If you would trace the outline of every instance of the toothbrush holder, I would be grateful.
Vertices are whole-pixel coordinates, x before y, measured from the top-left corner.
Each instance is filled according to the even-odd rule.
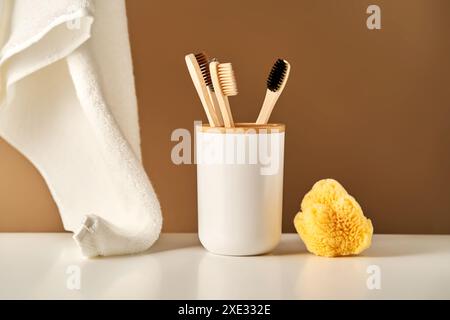
[[[198,218],[198,226],[199,238],[203,246],[210,252],[221,255],[244,256],[265,254],[273,250],[278,244],[281,238],[282,226],[283,178],[285,128],[284,124],[274,124],[260,125],[245,123],[238,123],[232,128],[214,128],[204,125],[195,127],[195,138],[197,173]]]

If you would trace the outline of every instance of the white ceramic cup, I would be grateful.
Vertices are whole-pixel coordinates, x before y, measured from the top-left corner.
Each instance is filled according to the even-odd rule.
[[[230,129],[201,126],[196,127],[196,147],[199,237],[203,246],[210,252],[223,255],[235,255],[239,256],[264,254],[269,252],[277,246],[281,236],[282,218],[284,147],[285,126],[277,124],[260,125],[250,124],[236,124],[235,128]]]

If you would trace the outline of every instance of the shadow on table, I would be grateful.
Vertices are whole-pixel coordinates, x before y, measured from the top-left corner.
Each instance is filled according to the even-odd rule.
[[[445,236],[440,237],[424,235],[414,235],[414,237],[407,237],[400,235],[384,235],[380,238],[376,234],[372,240],[371,247],[356,257],[368,258],[397,257],[419,255],[429,255],[439,253],[445,253],[450,254],[450,238]],[[291,256],[309,254],[300,238],[287,238],[270,254],[267,256]],[[351,258],[357,256],[347,256],[345,257],[339,257],[339,259]]]
[[[148,254],[152,254],[164,252],[169,251],[179,250],[192,247],[196,247],[201,246],[200,242],[197,236],[193,237],[192,234],[162,234],[160,238],[150,249],[142,253],[144,255]]]
[[[269,254],[269,256],[287,256],[302,255],[308,253],[308,252],[305,247],[305,246],[299,237],[290,237],[286,239],[285,239],[274,249],[272,253]]]
[[[450,242],[448,237],[436,238],[436,236],[420,235],[415,235],[412,237],[407,237],[400,235],[383,235],[383,238],[377,238],[377,234],[372,241],[372,246],[363,253],[362,252],[361,257],[371,258],[394,257],[421,255],[429,255],[439,253],[450,253]]]

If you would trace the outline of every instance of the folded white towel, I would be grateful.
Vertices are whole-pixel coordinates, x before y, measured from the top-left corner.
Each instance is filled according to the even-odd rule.
[[[141,160],[137,105],[128,35],[124,0],[39,0],[0,0],[0,117],[0,135],[21,152],[37,167],[46,181],[60,212],[65,229],[74,232],[74,238],[86,257],[134,253],[145,250],[153,244],[160,235],[162,219],[158,200],[142,166]]]

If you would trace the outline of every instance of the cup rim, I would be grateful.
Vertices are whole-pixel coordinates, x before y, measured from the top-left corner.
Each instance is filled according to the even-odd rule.
[[[262,124],[250,123],[235,123],[235,126],[231,128],[219,127],[212,127],[206,123],[196,127],[202,132],[207,133],[259,133],[260,131],[264,131],[264,133],[280,133],[285,132],[285,128],[286,128],[285,124],[277,123]]]

